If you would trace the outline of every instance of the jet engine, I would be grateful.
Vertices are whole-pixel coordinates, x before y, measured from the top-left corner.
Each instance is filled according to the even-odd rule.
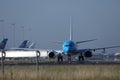
[[[50,58],[54,58],[56,55],[56,51],[48,51],[48,57]]]
[[[92,57],[92,52],[90,51],[86,51],[84,54],[85,57]]]

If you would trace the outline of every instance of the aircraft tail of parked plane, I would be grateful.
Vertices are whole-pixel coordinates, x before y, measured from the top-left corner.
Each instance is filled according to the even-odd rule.
[[[29,43],[29,40],[25,40],[17,47],[20,48],[27,48]]]
[[[0,49],[4,49],[7,43],[8,39],[6,38],[5,38],[1,41],[0,45]]]
[[[35,43],[32,42],[28,40],[24,40],[18,47],[19,48],[10,48],[13,50],[31,50],[35,47]]]

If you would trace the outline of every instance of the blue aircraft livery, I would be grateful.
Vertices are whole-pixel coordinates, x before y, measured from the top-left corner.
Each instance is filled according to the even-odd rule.
[[[5,47],[7,43],[8,39],[6,37],[5,40],[4,38],[0,44],[0,49],[5,49]]]
[[[24,40],[18,48],[27,48],[28,45],[27,45],[29,41],[28,40]]]
[[[75,51],[76,51],[77,48],[75,43],[73,41],[69,40],[67,42],[66,40],[63,44],[62,48],[64,53],[71,53]]]

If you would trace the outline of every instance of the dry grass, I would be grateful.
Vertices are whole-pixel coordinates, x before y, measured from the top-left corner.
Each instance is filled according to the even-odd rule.
[[[50,65],[46,65],[42,66],[39,66],[39,71],[38,76],[37,78],[36,66],[8,66],[5,67],[5,80],[120,80],[120,65],[54,65],[48,66]],[[2,77],[0,72],[0,80],[2,80]],[[0,71],[1,73],[1,69],[0,67]]]

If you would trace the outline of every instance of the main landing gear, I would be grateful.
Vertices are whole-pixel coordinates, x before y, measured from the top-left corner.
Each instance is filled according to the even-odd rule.
[[[62,63],[63,61],[63,55],[60,53],[59,52],[57,59],[58,59],[58,63]],[[84,55],[83,57],[82,52],[78,57],[78,61],[81,62],[85,61],[84,60]],[[66,55],[68,56],[67,59],[68,57],[68,62],[70,65],[71,61],[71,54]]]
[[[84,60],[84,56],[81,54],[78,56],[79,62],[83,62]]]
[[[71,61],[71,54],[68,54],[68,62],[70,65]]]
[[[58,63],[63,62],[63,57],[61,53],[59,53],[58,58],[58,62],[60,62]]]
[[[63,61],[63,56],[60,52],[58,55],[58,63],[62,63]],[[68,59],[68,63],[71,63],[71,54],[66,55],[69,57],[67,57]]]

